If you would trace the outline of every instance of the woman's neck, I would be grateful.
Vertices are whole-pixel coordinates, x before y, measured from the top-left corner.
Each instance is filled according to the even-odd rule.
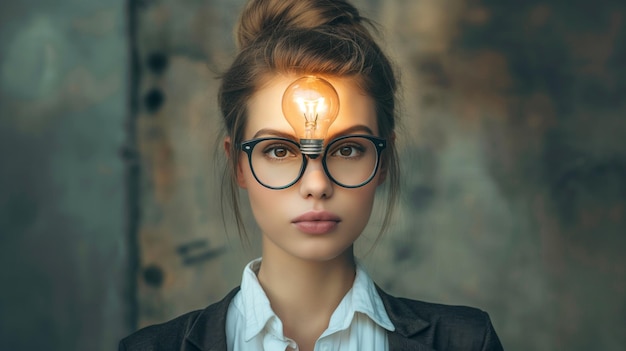
[[[303,344],[314,343],[328,325],[331,315],[352,286],[355,278],[355,263],[351,247],[343,254],[333,259],[326,261],[313,261],[301,259],[292,256],[265,252],[258,274],[259,281],[270,301],[272,308],[283,323],[285,335],[295,340],[302,348],[306,349]]]

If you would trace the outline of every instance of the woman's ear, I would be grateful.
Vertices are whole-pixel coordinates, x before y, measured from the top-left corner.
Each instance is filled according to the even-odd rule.
[[[388,168],[389,160],[386,152],[382,152],[384,153],[381,156],[381,165],[380,165],[378,181],[377,185],[382,185],[386,179],[388,174],[389,166]],[[392,133],[388,139],[388,143],[392,145],[395,145],[396,138],[396,134]]]
[[[226,153],[226,156],[229,160],[231,157],[231,138],[228,136],[224,138],[224,140],[223,144],[225,155]]]
[[[388,162],[384,156],[382,157],[381,158],[381,165],[378,172],[379,174],[377,184],[378,186],[383,184],[387,177],[388,169],[387,164]]]
[[[237,162],[236,167],[235,173],[236,181],[239,187],[245,189],[247,188],[243,175],[243,171],[241,167],[240,162]],[[232,157],[231,153],[233,149],[232,148],[232,143],[231,138],[227,136],[224,140],[224,145],[223,145],[225,153],[231,164],[232,161]]]

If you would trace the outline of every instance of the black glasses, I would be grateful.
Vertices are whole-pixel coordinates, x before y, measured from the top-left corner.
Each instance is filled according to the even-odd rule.
[[[386,140],[369,135],[348,135],[334,139],[326,146],[321,160],[326,174],[337,185],[347,188],[357,188],[365,185],[373,179],[379,167],[381,151],[386,148]],[[304,173],[309,158],[301,152],[299,144],[290,139],[275,137],[268,137],[249,140],[242,143],[241,148],[248,156],[250,167],[255,178],[261,185],[271,189],[285,189],[297,183]]]

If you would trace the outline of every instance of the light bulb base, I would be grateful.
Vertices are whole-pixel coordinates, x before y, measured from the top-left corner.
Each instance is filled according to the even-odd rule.
[[[300,139],[300,148],[302,153],[311,157],[314,158],[320,155],[323,151],[323,139]]]

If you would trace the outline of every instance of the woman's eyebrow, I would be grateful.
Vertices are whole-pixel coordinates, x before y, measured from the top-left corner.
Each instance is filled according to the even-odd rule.
[[[363,134],[374,135],[373,131],[368,126],[364,125],[355,125],[343,130],[337,132],[333,134],[327,139],[331,140],[341,136],[353,134]]]
[[[363,134],[374,135],[373,131],[368,126],[364,125],[355,125],[350,127],[332,134],[328,139],[334,139],[340,136],[352,134]],[[252,138],[254,139],[266,136],[279,137],[294,140],[299,139],[292,134],[281,131],[274,129],[268,128],[264,128],[259,130],[254,134]]]
[[[265,128],[259,130],[254,134],[252,138],[255,139],[263,136],[267,136],[280,137],[288,139],[295,140],[295,138],[293,134],[288,133],[273,129]]]

